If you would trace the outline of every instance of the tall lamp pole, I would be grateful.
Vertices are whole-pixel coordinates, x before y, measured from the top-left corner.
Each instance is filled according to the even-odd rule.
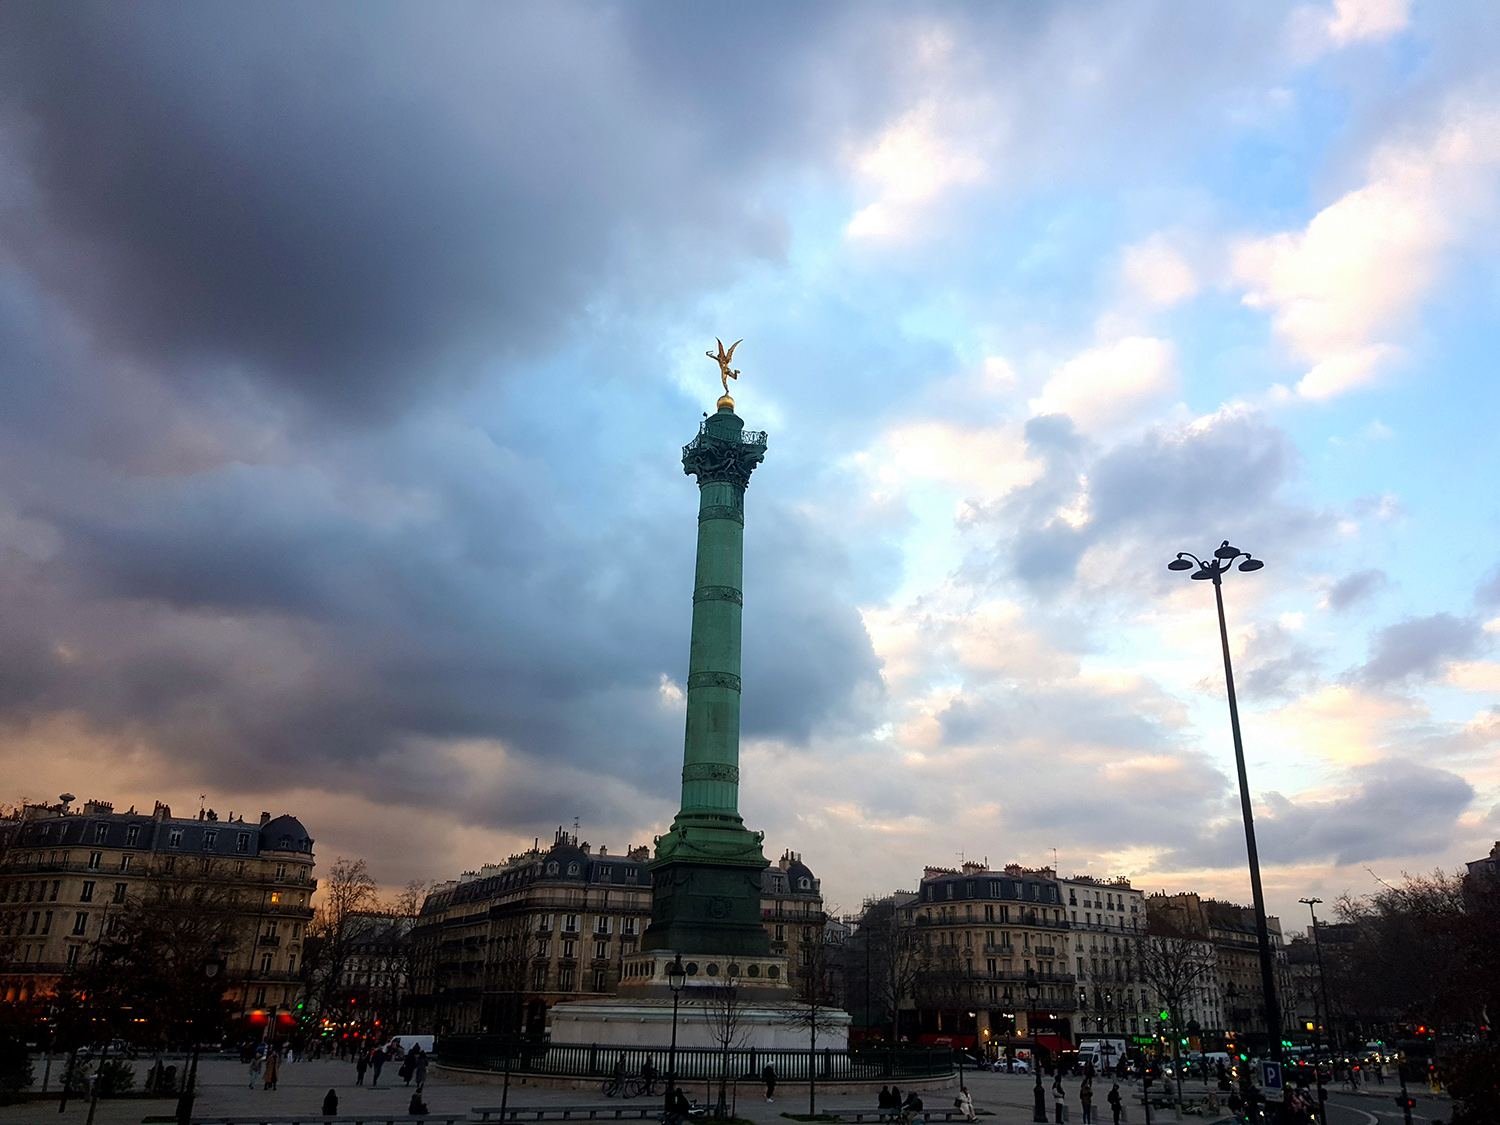
[[[1323,901],[1317,897],[1298,899],[1303,904],[1308,905],[1312,917],[1314,942],[1319,974],[1322,1003],[1322,1020],[1331,1024],[1326,987],[1318,933],[1318,925],[1315,912],[1315,906]],[[1315,1001],[1314,1040],[1314,1070],[1318,1093],[1318,1109],[1319,1119],[1326,1124],[1325,1093],[1322,1076],[1321,1061],[1317,1058],[1321,1045],[1321,1038],[1317,1016],[1317,1005]]]
[[[1238,569],[1244,572],[1255,572],[1264,566],[1263,562],[1232,546],[1226,539],[1207,561],[1187,552],[1180,552],[1168,566],[1171,571],[1193,571],[1191,579],[1211,581],[1214,587],[1226,681],[1226,686],[1244,825],[1262,978],[1264,1015],[1268,1035],[1270,1056],[1279,1066],[1283,1059],[1280,1009],[1277,1002],[1273,955],[1268,931],[1249,788],[1245,764],[1222,594],[1222,577],[1240,558]]]
[[[667,979],[673,995],[673,1015],[665,1110],[666,1120],[670,1120],[673,1112],[673,1103],[675,1096],[675,1061],[680,993],[685,984],[686,971],[679,953],[666,970]]]
[[[1036,1018],[1036,1005],[1040,992],[1040,987],[1034,969],[1027,968],[1026,972],[1025,991],[1028,1003],[1028,1030],[1033,1041],[1031,1063],[1034,1076],[1034,1103],[1033,1122],[1046,1124],[1047,1118],[1045,1093],[1041,1078],[1040,1060],[1037,1049]]]

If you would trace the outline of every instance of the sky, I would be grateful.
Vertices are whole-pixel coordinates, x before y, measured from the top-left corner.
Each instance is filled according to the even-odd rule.
[[[770,442],[747,496],[741,810],[772,856],[799,851],[840,912],[964,859],[1041,866],[1247,902],[1249,890],[1212,590],[1165,565],[1228,539],[1267,563],[1223,583],[1268,898],[1289,926],[1305,924],[1299,904],[1481,856],[1500,835],[1500,380],[1500,7],[1484,2],[925,4],[600,3],[10,4],[0,7],[0,762],[6,800],[84,799],[302,818],[323,861],[363,855],[383,885],[450,878],[570,828],[615,852],[664,832],[677,808],[697,497],[679,453],[721,390],[705,349],[738,339],[737,411]]]

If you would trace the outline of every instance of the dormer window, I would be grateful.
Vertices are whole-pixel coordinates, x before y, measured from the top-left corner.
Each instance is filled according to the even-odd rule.
[[[567,874],[571,876],[577,876],[580,872],[580,865],[576,862],[572,862],[568,865]]]
[[[546,864],[546,874],[550,875],[554,875],[558,874],[560,869],[559,865],[555,860]]]
[[[810,888],[810,880],[806,877],[801,877],[798,881],[799,889],[806,890]]]
[[[290,836],[283,835],[279,841],[279,850],[290,850],[292,841]]]

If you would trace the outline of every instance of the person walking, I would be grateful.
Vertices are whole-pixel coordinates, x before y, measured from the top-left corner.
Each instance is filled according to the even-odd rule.
[[[1052,1088],[1055,1111],[1055,1125],[1065,1125],[1067,1112],[1066,1095],[1060,1069],[1054,1077]]]
[[[976,1116],[972,1098],[966,1085],[962,1085],[959,1093],[955,1100],[955,1107],[963,1112],[965,1121],[973,1122]]]
[[[325,1116],[336,1116],[338,1113],[338,1097],[336,1091],[330,1087],[323,1102],[321,1112]]]
[[[429,1057],[425,1049],[419,1049],[415,1065],[415,1069],[417,1084],[417,1089],[420,1093],[425,1088],[425,1080],[429,1061]]]
[[[1112,1086],[1107,1096],[1107,1101],[1110,1106],[1112,1115],[1112,1125],[1120,1125],[1123,1099],[1120,1092],[1118,1080]]]
[[[765,1084],[767,1103],[772,1102],[774,1098],[774,1092],[777,1080],[777,1076],[773,1066],[768,1063],[763,1070],[762,1077]]]
[[[277,1050],[273,1047],[267,1054],[265,1062],[263,1089],[268,1090],[276,1090],[279,1074],[280,1060]]]
[[[381,1072],[386,1061],[386,1056],[382,1050],[373,1050],[371,1054],[370,1064],[372,1072],[372,1079],[371,1084],[372,1088],[377,1086]]]
[[[1092,1078],[1086,1075],[1081,1085],[1079,1095],[1083,1125],[1092,1125],[1093,1120],[1092,1107]]]
[[[355,1060],[356,1080],[356,1085],[363,1085],[365,1077],[369,1064],[369,1059],[368,1052],[361,1050],[356,1056]]]
[[[263,1065],[263,1058],[257,1049],[250,1059],[248,1088],[253,1088],[261,1074]]]

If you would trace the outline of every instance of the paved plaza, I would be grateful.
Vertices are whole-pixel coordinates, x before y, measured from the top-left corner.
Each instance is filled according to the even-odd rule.
[[[194,1116],[228,1116],[267,1113],[305,1113],[319,1109],[328,1088],[338,1090],[340,1115],[369,1111],[404,1113],[412,1093],[388,1067],[379,1086],[355,1086],[353,1064],[324,1059],[284,1065],[276,1091],[249,1086],[249,1067],[227,1058],[210,1058],[200,1064],[200,1093]],[[1021,1125],[1032,1121],[1032,1078],[982,1072],[965,1075],[983,1120],[1000,1125]],[[1389,1086],[1360,1095],[1332,1094],[1328,1125],[1392,1125],[1402,1119],[1391,1099],[1397,1087]],[[454,1081],[435,1069],[431,1073],[423,1096],[432,1112],[468,1112],[472,1107],[499,1105],[500,1086]],[[806,1086],[779,1087],[775,1103],[766,1103],[760,1086],[741,1082],[735,1107],[738,1115],[762,1125],[788,1125],[782,1114],[807,1112]],[[0,1125],[42,1125],[85,1122],[88,1112],[88,1099],[73,1099],[61,1115],[54,1100],[0,1108]],[[95,1125],[140,1125],[144,1118],[171,1115],[175,1105],[174,1098],[100,1100]],[[599,1093],[588,1090],[546,1090],[512,1084],[511,1106],[592,1105],[606,1101]],[[819,1094],[819,1110],[832,1112],[874,1107],[874,1096]],[[1448,1100],[1420,1097],[1413,1121],[1423,1124],[1449,1118]],[[950,1107],[955,1089],[927,1091],[923,1095],[929,1109]],[[1071,1125],[1082,1124],[1078,1101],[1079,1079],[1067,1079]],[[1108,1123],[1107,1082],[1096,1082],[1096,1121]],[[1146,1115],[1136,1101],[1125,1114],[1127,1125],[1144,1125]],[[694,1083],[688,1093],[697,1102],[708,1096],[702,1083]],[[1227,1119],[1227,1115],[1184,1118],[1206,1124]],[[1152,1121],[1177,1121],[1170,1112],[1153,1111]],[[1122,1092],[1139,1093],[1137,1084],[1121,1085]],[[1196,1085],[1187,1092],[1202,1094],[1205,1088]],[[137,1071],[142,1075],[149,1063],[143,1060]]]

